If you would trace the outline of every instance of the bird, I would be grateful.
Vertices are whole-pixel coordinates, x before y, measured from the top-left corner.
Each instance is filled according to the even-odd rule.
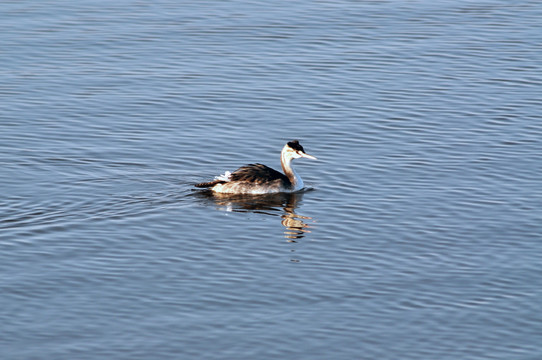
[[[215,177],[212,181],[195,184],[194,186],[200,188],[209,188],[213,193],[228,194],[255,194],[286,193],[291,193],[299,191],[305,187],[302,179],[292,167],[292,161],[299,158],[318,159],[314,156],[307,154],[304,149],[300,144],[298,140],[293,140],[286,143],[281,152],[281,163],[284,174],[265,165],[258,163],[250,164],[243,166],[232,172],[227,171],[225,174]]]

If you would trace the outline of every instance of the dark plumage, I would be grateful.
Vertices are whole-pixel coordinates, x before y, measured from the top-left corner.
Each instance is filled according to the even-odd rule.
[[[231,173],[230,178],[230,182],[248,182],[257,185],[279,181],[284,185],[291,186],[290,181],[287,176],[263,164],[256,163],[254,164],[250,164],[243,166]],[[213,181],[196,184],[195,187],[205,188],[214,186],[214,185],[228,182],[229,181],[217,179]]]
[[[303,147],[300,144],[298,140],[294,140],[292,141],[287,143],[288,146],[294,150],[299,151],[305,152]]]
[[[247,181],[251,182],[255,184],[261,184],[278,180],[288,183],[290,183],[288,177],[281,173],[265,165],[258,163],[243,166],[238,169],[231,174],[231,181]]]
[[[199,183],[194,185],[194,186],[199,188],[203,188],[214,187],[212,186],[219,184],[227,182],[223,180],[215,180],[214,181]]]

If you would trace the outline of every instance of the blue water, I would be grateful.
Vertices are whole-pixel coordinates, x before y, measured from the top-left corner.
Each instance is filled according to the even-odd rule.
[[[91,1],[31,0],[0,2],[0,351],[2,359],[526,359],[542,359],[542,117],[542,4],[538,1],[401,1],[196,1]],[[255,161],[280,169],[279,153],[284,143],[296,138],[319,161],[296,160],[297,170],[311,190],[297,195],[249,198],[217,198],[196,190],[191,185]]]

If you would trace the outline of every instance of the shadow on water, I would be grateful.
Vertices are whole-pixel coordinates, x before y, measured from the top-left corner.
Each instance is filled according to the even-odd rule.
[[[284,235],[288,242],[296,242],[296,240],[303,238],[306,234],[312,232],[309,230],[312,226],[306,222],[314,222],[313,218],[296,213],[296,210],[301,203],[302,198],[307,191],[295,193],[287,193],[256,195],[246,195],[218,194],[211,191],[199,191],[194,194],[203,201],[203,203],[214,206],[219,210],[230,212],[248,212],[264,214],[281,218],[281,223],[284,227]]]

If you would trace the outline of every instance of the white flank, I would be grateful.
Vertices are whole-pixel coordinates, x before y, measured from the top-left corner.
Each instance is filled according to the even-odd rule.
[[[230,181],[231,176],[231,172],[230,171],[226,171],[224,174],[215,177],[215,180]]]

